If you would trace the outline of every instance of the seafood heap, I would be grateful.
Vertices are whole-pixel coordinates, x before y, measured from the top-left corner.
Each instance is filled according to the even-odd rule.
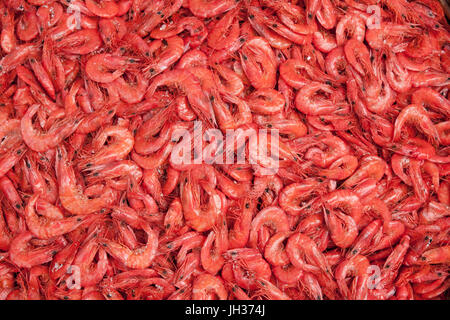
[[[449,289],[450,237],[450,101],[450,33],[444,10],[437,0],[70,0],[4,0],[0,1],[0,299],[445,299]],[[241,138],[241,143],[214,143],[228,131]],[[244,135],[248,130],[259,133],[256,140]],[[253,154],[256,149],[272,150],[269,155]]]

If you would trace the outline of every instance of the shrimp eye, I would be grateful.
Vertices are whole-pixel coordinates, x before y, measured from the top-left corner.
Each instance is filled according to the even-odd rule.
[[[81,222],[83,220],[81,218],[77,218],[77,222]]]
[[[166,46],[168,45],[168,43],[166,39],[163,39],[162,42],[163,45]]]
[[[18,210],[19,208],[20,210],[21,206],[20,204],[16,204],[15,206]]]
[[[252,14],[250,14],[249,17],[250,19],[254,19],[254,15]]]
[[[249,203],[246,203],[245,206],[247,209],[251,206],[250,205]]]

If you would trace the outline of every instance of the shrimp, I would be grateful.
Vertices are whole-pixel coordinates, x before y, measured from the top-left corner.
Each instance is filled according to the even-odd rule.
[[[450,246],[446,245],[448,246],[437,247],[437,248],[430,249],[424,252],[419,259],[418,263],[423,264],[438,264],[442,263],[447,264],[450,262]]]
[[[428,116],[426,111],[422,106],[412,104],[403,109],[398,116],[395,121],[393,137],[393,141],[398,141],[401,137],[401,131],[404,125],[409,123],[414,124],[420,128],[422,132],[426,135],[432,140],[439,142],[439,135],[434,125]]]
[[[276,81],[276,64],[275,55],[269,43],[263,38],[259,37],[255,37],[246,42],[240,51],[240,55],[242,67],[252,86],[258,89],[269,88],[274,88]]]
[[[28,231],[22,233],[17,235],[12,241],[10,245],[9,257],[13,263],[19,267],[24,268],[30,268],[34,266],[40,265],[51,261],[53,257],[58,251],[62,249],[63,245],[55,241],[55,242],[45,246],[33,248],[30,242],[34,237],[32,233]]]
[[[369,274],[368,270],[369,266],[369,260],[365,257],[361,255],[356,255],[351,258],[348,258],[340,263],[337,267],[335,273],[337,283],[340,291],[342,295],[348,299],[359,300],[366,300],[368,297],[368,286]],[[351,289],[348,288],[346,280],[347,276],[354,276],[354,279],[352,283]]]
[[[110,54],[103,53],[101,54],[97,54],[91,57],[87,60],[85,70],[88,77],[92,80],[96,82],[105,83],[109,83],[114,81],[123,75],[127,68],[132,66],[136,66],[137,62],[136,59],[121,56],[117,56]]]
[[[321,272],[325,273],[328,277],[332,277],[331,269],[323,253],[319,251],[314,241],[307,236],[299,232],[296,232],[290,236],[286,245],[286,252],[289,258],[291,263],[296,267],[308,272],[316,273]]]
[[[192,298],[196,300],[211,300],[217,297],[220,300],[226,300],[228,296],[228,293],[224,284],[222,278],[205,273],[197,276],[194,280],[192,288]]]
[[[97,166],[115,161],[122,160],[132,151],[134,143],[134,138],[131,132],[126,128],[119,126],[109,126],[101,130],[92,141],[92,152],[94,155],[83,158],[78,164],[79,168],[88,169],[93,166]],[[103,145],[108,142],[107,146]]]
[[[260,247],[264,249],[266,240],[259,238],[258,240],[258,234],[260,234],[262,229],[265,227],[272,229],[274,233],[288,231],[289,227],[287,215],[285,214],[283,210],[278,207],[267,207],[260,211],[253,219],[251,224],[251,228],[249,238],[249,245],[254,248]]]
[[[41,106],[38,104],[29,107],[24,117],[21,120],[21,131],[24,141],[30,149],[39,152],[44,152],[58,145],[63,140],[74,132],[80,123],[80,119],[76,117],[67,117],[53,124],[50,129],[48,129],[46,133],[39,132],[33,128],[32,118],[37,113]]]
[[[222,198],[217,190],[214,189],[209,183],[201,181],[197,182],[187,175],[186,177],[180,177],[181,181],[180,186],[180,198],[182,203],[184,216],[186,223],[194,229],[200,232],[210,230],[217,222],[218,217],[221,215],[224,205]],[[209,197],[207,206],[201,206],[200,191],[201,187]]]
[[[82,217],[76,216],[69,217],[60,219],[50,219],[42,216],[38,216],[36,212],[36,208],[37,202],[39,198],[39,194],[35,194],[28,202],[25,208],[25,219],[28,227],[32,234],[36,237],[40,239],[48,239],[62,235],[72,231],[84,224],[92,222],[93,216],[86,215]]]
[[[114,202],[114,192],[110,189],[106,188],[100,197],[92,199],[85,195],[79,185],[77,185],[74,169],[67,160],[67,151],[62,147],[58,147],[56,158],[56,168],[59,190],[59,197],[61,202],[65,209],[74,214],[80,215],[84,215],[103,210]]]
[[[150,266],[156,254],[158,246],[158,236],[157,231],[153,230],[147,223],[143,223],[142,227],[147,235],[147,241],[145,245],[134,250],[132,250],[124,245],[108,239],[99,239],[100,244],[108,254],[117,259],[129,268],[136,269],[144,269]]]
[[[339,110],[341,108],[333,102],[328,98],[334,93],[334,91],[331,86],[317,82],[313,82],[308,85],[300,89],[297,94],[295,100],[295,105],[298,110],[303,113],[307,115],[321,115],[333,113]]]

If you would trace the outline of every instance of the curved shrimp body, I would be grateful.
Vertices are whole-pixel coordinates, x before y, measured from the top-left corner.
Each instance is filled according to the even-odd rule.
[[[282,63],[281,64],[279,69],[281,78],[290,86],[296,89],[301,89],[312,81],[320,82],[323,81],[323,82],[332,80],[329,76],[309,64],[301,59],[291,58]]]
[[[285,105],[285,100],[281,93],[274,89],[268,88],[263,88],[258,90],[257,90],[249,96],[247,101],[250,108],[253,112],[265,115],[272,115],[280,113],[283,109]]]
[[[39,152],[44,152],[58,145],[64,139],[75,131],[80,123],[79,119],[75,117],[68,117],[53,124],[51,128],[45,133],[40,132],[34,129],[32,121],[33,116],[38,112],[40,105],[36,104],[28,108],[27,112],[21,120],[21,131],[24,141],[30,149]]]
[[[110,186],[115,188],[115,189],[123,191],[127,188],[129,183],[138,183],[142,180],[143,174],[142,169],[133,162],[129,160],[119,160],[121,161],[112,162],[105,164],[93,166],[89,168],[90,172],[88,181],[94,184],[99,183],[105,179],[109,180],[108,182]],[[119,180],[112,180],[117,179]]]
[[[56,243],[45,246],[34,248],[30,247],[30,242],[33,238],[33,234],[30,232],[23,232],[15,237],[11,243],[9,253],[9,257],[13,263],[19,267],[24,268],[30,268],[34,266],[43,264],[48,262],[52,260],[53,256],[61,249],[61,244]]]
[[[197,183],[188,177],[181,177],[180,190],[180,198],[182,203],[184,216],[186,223],[194,229],[200,232],[206,231],[212,228],[216,223],[218,218],[222,213],[224,204],[221,196],[218,191],[210,185],[210,183],[201,181]],[[200,202],[200,188],[202,188],[209,196],[208,202],[206,206],[202,206]]]
[[[80,268],[80,285],[83,287],[87,287],[95,285],[101,281],[107,271],[108,261],[106,252],[101,248],[99,247],[98,243],[97,238],[93,237],[86,242],[78,251],[73,261],[73,265]],[[98,255],[98,261],[95,267],[91,266],[93,262],[96,255]]]
[[[25,209],[25,219],[28,227],[34,236],[40,239],[48,239],[65,234],[74,230],[80,226],[92,220],[92,216],[77,217],[77,216],[70,217],[59,219],[51,219],[44,217],[39,217],[36,212],[36,208],[37,202],[39,198],[39,194],[35,194],[29,201]]]
[[[186,95],[193,110],[201,119],[211,123],[214,122],[214,115],[211,104],[207,95],[203,92],[197,77],[185,69],[174,69],[163,73],[154,78],[147,91],[147,95],[153,95],[160,86],[174,86],[179,90],[181,90]]]
[[[379,157],[373,156],[367,156],[360,160],[360,166],[350,177],[346,179],[342,186],[347,187],[345,188],[353,187],[367,178],[372,179],[379,181],[384,175],[387,169],[387,165],[385,161]]]
[[[214,25],[214,27],[208,35],[207,42],[209,47],[217,50],[221,50],[226,48],[232,44],[236,40],[239,35],[239,23],[237,19],[235,19],[239,10],[236,8],[231,10],[224,14],[222,18]]]
[[[334,112],[339,110],[339,106],[338,106],[329,99],[329,96],[334,93],[334,91],[331,86],[317,82],[312,82],[307,85],[301,88],[298,92],[295,101],[295,105],[298,110],[303,113],[307,115],[321,115],[330,114]]]
[[[362,205],[360,199],[356,193],[352,191],[348,190],[337,190],[328,194],[322,198],[325,206],[328,210],[333,211],[340,210],[351,216],[354,220],[357,225],[362,217]]]
[[[100,245],[102,245],[106,252],[125,265],[126,267],[134,269],[144,269],[150,266],[156,254],[158,246],[158,236],[157,232],[153,230],[148,224],[144,224],[143,228],[147,235],[147,241],[145,245],[132,250],[126,246],[108,239],[103,239],[99,240]]]
[[[427,87],[428,88],[420,88],[414,91],[412,95],[411,100],[412,104],[417,105],[435,110],[444,114],[450,117],[450,101],[437,92],[437,91]]]
[[[184,50],[184,44],[183,39],[177,36],[174,36],[169,38],[161,40],[155,40],[151,45],[151,56],[150,63],[144,68],[144,72],[148,74],[152,78],[165,71],[182,57]]]
[[[134,138],[131,132],[126,128],[119,126],[108,126],[99,132],[92,142],[94,155],[85,158],[79,162],[79,167],[88,169],[93,166],[101,165],[115,161],[122,160],[132,151],[134,144]],[[104,145],[108,140],[108,145],[104,147]]]
[[[56,163],[59,192],[59,198],[64,208],[73,214],[86,215],[101,210],[110,205],[114,202],[114,194],[111,189],[106,189],[102,196],[97,198],[92,199],[85,195],[79,185],[77,185],[74,169],[68,162],[66,149],[58,148],[56,159]]]
[[[364,22],[360,16],[353,14],[348,14],[338,21],[336,28],[336,37],[337,45],[340,46],[344,45],[346,41],[346,36],[350,38],[361,42],[364,41],[365,31],[365,26]]]
[[[295,216],[301,215],[309,204],[310,198],[319,192],[320,187],[319,181],[311,179],[312,180],[306,180],[300,183],[294,183],[287,186],[281,190],[279,197],[279,206],[289,214]]]
[[[243,70],[253,86],[257,89],[268,88],[274,88],[276,81],[276,71],[277,67],[275,55],[269,43],[264,38],[258,37],[254,37],[245,43],[240,52],[241,62]]]
[[[196,300],[212,300],[216,299],[221,300],[226,300],[228,296],[228,292],[226,288],[224,283],[220,277],[205,273],[197,276],[194,280],[192,288],[192,298]]]
[[[439,135],[434,125],[428,116],[426,111],[422,106],[412,104],[403,109],[398,116],[395,121],[393,137],[393,141],[398,141],[401,137],[401,130],[405,124],[413,124],[419,127],[423,133],[427,135],[431,139],[439,143]]]
[[[228,262],[222,270],[222,276],[225,279],[229,278],[225,274],[227,269],[231,271],[231,279],[241,288],[253,290],[258,288],[256,281],[259,279],[269,280],[272,274],[270,266],[263,258],[257,249],[242,248],[227,250],[224,256]]]
[[[20,120],[8,120],[7,123],[3,124],[0,130],[0,135],[2,140],[0,143],[0,177],[4,176],[8,171],[16,165],[25,154],[27,149],[26,145],[22,141],[20,130]]]
[[[330,267],[325,257],[322,252],[321,253],[314,241],[307,236],[299,232],[297,232],[290,236],[286,245],[286,252],[290,259],[290,262],[296,267],[308,272],[316,273],[321,272],[325,273],[328,278],[332,276]]]
[[[220,222],[219,226],[215,227],[213,231],[210,232],[203,245],[201,251],[201,261],[203,268],[211,274],[215,274],[220,271],[225,261],[221,254],[228,249],[228,237],[226,225],[226,221]],[[213,246],[214,241],[214,248]]]
[[[129,67],[137,62],[135,59],[120,56],[116,56],[111,54],[101,53],[103,54],[97,54],[89,58],[90,59],[86,62],[86,66],[85,68],[87,76],[92,80],[96,82],[104,83],[108,83],[112,82],[120,77],[126,70]]]
[[[272,229],[274,233],[280,232],[289,231],[289,224],[287,216],[283,210],[278,207],[273,206],[265,208],[258,213],[254,218],[251,224],[251,229],[249,239],[249,245],[254,248],[257,248],[260,244],[264,249],[265,241],[261,244],[261,238],[258,242],[258,233],[260,233],[262,228],[265,227]]]
[[[102,46],[102,40],[99,33],[97,29],[85,29],[76,31],[58,41],[56,47],[57,50],[69,54],[74,54],[83,55],[88,54],[97,50]]]
[[[327,211],[325,208],[325,221],[330,231],[331,239],[338,247],[343,248],[347,248],[353,243],[356,238],[358,234],[358,227],[354,219],[354,218],[339,211]]]
[[[338,286],[341,293],[344,297],[348,299],[359,300],[364,300],[368,298],[368,284],[367,282],[369,278],[368,267],[369,269],[369,260],[364,256],[360,255],[356,255],[343,261],[338,265],[335,271],[335,275]],[[351,288],[348,288],[346,279],[349,275],[354,277]]]
[[[189,0],[189,8],[194,15],[198,17],[204,18],[213,17],[220,14],[225,12],[231,9],[235,6],[235,2],[231,0],[227,0],[223,1],[219,0],[208,1],[202,0]]]
[[[264,254],[265,259],[273,266],[284,266],[289,264],[290,260],[285,250],[284,251],[284,246],[283,242],[289,238],[292,232],[289,231],[282,231],[284,232],[279,232],[273,235],[268,241],[265,247]]]

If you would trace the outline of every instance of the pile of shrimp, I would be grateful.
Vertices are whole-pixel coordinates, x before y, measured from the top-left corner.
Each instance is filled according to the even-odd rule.
[[[0,299],[120,299],[187,300],[194,299],[247,300],[272,299],[380,300],[447,299],[450,285],[450,101],[450,33],[445,10],[437,0],[4,0],[0,1]],[[220,149],[206,133],[244,132],[251,129],[266,132],[251,144],[247,136],[239,145],[227,145],[227,156],[243,155],[245,161],[218,162],[224,151],[197,161],[203,152],[182,133],[192,133],[214,152]],[[252,157],[251,149],[275,145],[278,156]],[[177,161],[182,150],[186,151],[188,161]]]

